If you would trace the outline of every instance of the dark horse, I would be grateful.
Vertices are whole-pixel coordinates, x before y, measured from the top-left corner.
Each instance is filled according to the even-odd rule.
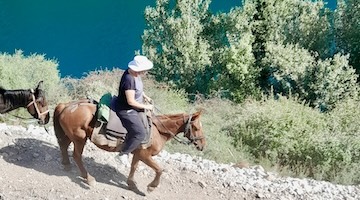
[[[31,115],[35,118],[39,120],[38,123],[42,125],[47,124],[50,118],[47,101],[45,97],[45,92],[41,89],[43,81],[40,81],[35,89],[20,90],[7,90],[1,87],[0,88],[0,112],[1,114],[9,112],[18,108],[22,107],[26,108]]]
[[[151,143],[146,149],[139,148],[132,152],[133,156],[131,167],[127,183],[130,189],[137,189],[134,179],[134,174],[138,165],[139,161],[143,162],[154,170],[156,174],[155,178],[148,186],[148,191],[154,190],[159,184],[161,175],[163,170],[152,157],[158,154],[163,148],[166,142],[172,138],[178,139],[176,134],[183,132],[188,139],[189,144],[194,144],[197,149],[202,151],[205,145],[205,138],[203,134],[202,127],[200,120],[201,112],[196,112],[192,114],[159,115],[151,117],[153,124],[151,129],[152,135]],[[82,155],[87,139],[91,137],[97,119],[94,115],[98,106],[86,100],[82,100],[74,102],[58,104],[54,112],[54,129],[60,148],[62,156],[62,163],[66,169],[70,169],[70,163],[67,149],[72,141],[74,145],[73,157],[81,173],[81,177],[85,178],[89,185],[93,185],[97,181],[87,171],[84,166],[82,160]],[[112,152],[116,152],[118,148],[112,148],[106,145],[96,145],[101,149]]]

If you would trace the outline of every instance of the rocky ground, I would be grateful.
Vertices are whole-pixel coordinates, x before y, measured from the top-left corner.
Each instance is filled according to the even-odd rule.
[[[164,151],[154,158],[166,169],[162,176],[160,186],[151,193],[147,192],[146,186],[153,179],[154,173],[150,168],[141,163],[135,177],[138,185],[138,190],[134,191],[127,189],[126,180],[129,170],[129,157],[120,157],[115,153],[110,153],[99,149],[89,142],[85,148],[83,159],[88,170],[97,180],[97,185],[90,187],[79,177],[78,170],[72,159],[72,171],[64,171],[60,163],[60,155],[55,136],[51,127],[46,132],[44,128],[30,125],[26,128],[18,126],[9,126],[5,124],[0,124],[0,200],[19,199],[49,199],[53,200],[64,199],[95,199],[99,200],[128,199],[150,199],[207,199],[211,200],[220,199],[277,199],[281,200],[296,199],[348,199],[360,199],[360,187],[336,185],[326,182],[316,181],[309,179],[298,179],[286,177],[280,177],[273,173],[267,172],[260,166],[253,166],[242,168],[227,164],[218,164],[213,161],[178,153],[170,154]]]

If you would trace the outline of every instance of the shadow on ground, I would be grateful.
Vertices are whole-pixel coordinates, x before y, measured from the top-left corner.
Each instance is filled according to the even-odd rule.
[[[59,148],[50,143],[31,138],[18,138],[13,141],[13,144],[6,146],[0,149],[0,153],[5,161],[12,164],[23,167],[36,170],[36,171],[44,173],[51,176],[67,176],[74,182],[86,189],[91,188],[86,184],[85,184],[83,179],[79,177],[79,170],[72,160],[72,169],[69,171],[65,171],[62,167],[60,157],[60,152]],[[129,189],[125,183],[127,178],[113,166],[97,163],[94,159],[83,156],[83,161],[89,172],[95,177],[97,182],[116,186],[125,189]],[[140,195],[144,195],[145,194],[138,190],[134,192]]]

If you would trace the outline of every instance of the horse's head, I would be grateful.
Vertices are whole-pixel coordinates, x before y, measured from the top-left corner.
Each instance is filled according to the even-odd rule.
[[[187,138],[189,139],[190,143],[194,144],[197,149],[198,150],[202,151],[204,148],[206,144],[205,137],[202,130],[202,125],[200,121],[201,111],[199,111],[191,115],[189,115],[189,118],[186,125],[184,133]]]
[[[45,91],[42,90],[42,85],[43,81],[40,81],[35,89],[31,89],[30,102],[27,106],[27,109],[30,114],[35,118],[39,120],[39,122],[38,123],[43,125],[48,123],[50,118],[49,110],[48,109],[48,104],[45,95]]]

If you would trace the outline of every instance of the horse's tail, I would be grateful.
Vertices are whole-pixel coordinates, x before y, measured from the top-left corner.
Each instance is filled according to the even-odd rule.
[[[62,112],[66,106],[66,105],[61,103],[57,105],[54,111],[53,118],[53,123],[55,134],[57,138],[59,145],[61,146],[63,142],[65,142],[69,140],[68,136],[65,133],[63,129],[60,124],[59,119],[60,116]]]

